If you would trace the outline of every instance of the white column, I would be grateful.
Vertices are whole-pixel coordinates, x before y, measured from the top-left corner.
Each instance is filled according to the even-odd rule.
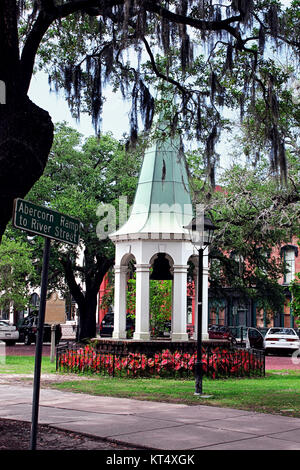
[[[126,300],[127,280],[127,266],[115,266],[115,280],[114,303],[114,329],[112,337],[116,339],[126,339],[126,308],[127,304]]]
[[[188,341],[187,324],[187,273],[188,265],[173,265],[173,291],[172,314],[172,341]]]
[[[132,339],[139,340],[150,340],[149,315],[149,284],[150,264],[136,264],[136,308],[135,331]]]

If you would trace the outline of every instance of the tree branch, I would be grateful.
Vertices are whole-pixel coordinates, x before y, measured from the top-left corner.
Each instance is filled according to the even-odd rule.
[[[55,6],[52,0],[43,0],[40,7],[40,11],[34,24],[26,39],[21,56],[21,69],[23,80],[23,88],[26,93],[28,92],[33,71],[35,58],[40,44],[48,29],[55,20],[61,19],[66,17],[73,13],[80,11],[84,11],[89,8],[97,7],[99,16],[102,8],[102,15],[105,11],[105,10],[119,4],[124,2],[120,0],[74,0],[64,4]]]
[[[54,13],[51,15],[46,13],[43,11],[39,13],[39,14],[25,42],[22,53],[21,58],[21,71],[23,79],[23,88],[25,93],[27,93],[29,88],[34,66],[34,63],[38,48],[45,34],[53,21],[56,19]]]
[[[143,6],[147,11],[155,13],[162,17],[171,21],[178,24],[184,24],[195,28],[201,30],[212,31],[216,31],[225,30],[231,34],[235,37],[238,33],[237,29],[231,26],[232,23],[238,22],[242,20],[242,15],[233,16],[229,18],[223,20],[217,21],[213,21],[201,20],[194,18],[182,15],[178,13],[174,13],[158,4],[155,2],[145,0]]]
[[[80,308],[85,299],[80,287],[77,283],[75,279],[74,274],[72,267],[72,263],[70,259],[68,258],[61,258],[60,261],[64,269],[66,280],[71,293],[79,307]]]
[[[142,37],[142,40],[145,46],[147,52],[150,58],[150,63],[151,61],[152,68],[157,77],[161,78],[176,86],[181,92],[184,96],[187,92],[187,91],[179,82],[167,76],[158,70],[154,57],[149,44],[145,37]]]

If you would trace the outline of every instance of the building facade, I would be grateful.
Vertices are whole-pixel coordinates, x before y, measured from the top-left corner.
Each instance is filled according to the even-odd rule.
[[[209,324],[225,325],[235,327],[246,326],[251,327],[268,328],[273,326],[292,327],[296,326],[295,320],[290,303],[291,301],[291,294],[289,288],[290,284],[295,278],[295,274],[300,271],[300,262],[298,242],[297,237],[293,237],[289,244],[284,244],[279,248],[274,248],[270,255],[273,257],[279,258],[284,262],[285,270],[285,274],[279,279],[278,284],[284,288],[285,298],[285,302],[281,312],[268,312],[260,308],[254,299],[242,299],[237,291],[229,287],[225,288],[226,294],[223,298],[216,299],[213,294],[209,291]]]

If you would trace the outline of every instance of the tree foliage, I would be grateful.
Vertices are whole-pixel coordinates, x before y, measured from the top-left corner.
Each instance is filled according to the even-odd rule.
[[[33,251],[25,241],[15,239],[12,232],[4,236],[0,248],[0,307],[4,309],[9,309],[12,304],[16,310],[20,310],[24,309],[28,303],[30,295],[30,289],[35,283],[37,279],[36,272],[33,261]]]
[[[150,279],[149,301],[150,323],[150,328],[153,336],[160,336],[166,329],[166,324],[171,321],[172,311],[172,281],[168,280],[154,280]],[[127,287],[127,313],[131,318],[135,319],[136,289],[136,279],[134,274],[133,277],[128,280]]]
[[[254,168],[237,163],[224,172],[216,191],[207,191],[200,174],[198,181],[194,179],[195,195],[198,201],[203,203],[206,211],[211,217],[217,227],[213,244],[211,248],[211,262],[210,282],[211,290],[216,298],[226,297],[226,290],[229,286],[245,298],[253,298],[268,311],[277,312],[281,310],[285,296],[283,288],[278,283],[284,271],[283,261],[278,254],[282,245],[290,242],[293,236],[299,232],[300,209],[299,180],[299,161],[291,155],[288,159],[290,175],[286,185],[282,186],[280,182],[272,173],[266,161],[259,164]],[[197,191],[200,185],[203,191]],[[194,154],[191,161],[195,160]]]
[[[246,114],[254,116],[254,124],[261,123],[264,143],[268,145],[272,165],[286,176],[286,137],[279,113],[281,104],[275,63],[271,64],[270,55],[277,61],[279,48],[297,58],[299,51],[299,0],[292,0],[287,8],[278,0],[267,1],[259,0],[124,0],[30,0],[26,1],[2,0],[0,6],[0,54],[1,62],[0,79],[6,83],[6,104],[0,106],[0,160],[3,170],[0,181],[3,192],[1,204],[1,233],[9,218],[14,197],[24,196],[43,172],[53,137],[53,128],[48,115],[30,102],[27,96],[31,78],[36,68],[47,70],[52,88],[65,90],[68,102],[75,116],[79,116],[81,111],[89,111],[97,133],[100,127],[103,104],[103,90],[106,83],[121,91],[124,97],[131,100],[132,106],[130,117],[130,141],[136,141],[139,129],[139,114],[147,131],[150,127],[155,101],[152,95],[159,82],[165,96],[165,83],[172,94],[180,96],[177,101],[166,109],[171,126],[197,138],[202,146],[207,169],[214,183],[214,167],[217,161],[215,147],[224,126],[223,107],[240,108],[242,119]],[[13,186],[21,167],[23,177]],[[288,90],[284,98],[291,102],[291,94]],[[23,137],[16,142],[16,135]]]
[[[300,272],[299,272],[295,274],[295,278],[291,283],[290,287],[291,297],[291,310],[295,318],[296,323],[300,326]],[[300,237],[298,237],[298,245],[300,245]]]
[[[6,85],[6,103],[0,107],[0,237],[11,217],[14,197],[24,197],[43,173],[53,139],[53,125],[48,114],[28,100],[29,83],[36,68],[48,71],[50,85],[56,90],[63,89],[73,114],[78,118],[83,110],[89,112],[98,134],[100,129],[104,87],[108,82],[126,98],[131,100],[130,127],[130,142],[136,142],[139,131],[139,115],[147,132],[150,128],[155,104],[158,109],[163,109],[173,132],[178,131],[198,140],[205,170],[209,175],[211,183],[215,182],[215,167],[218,161],[216,150],[221,130],[230,127],[222,112],[225,107],[240,112],[242,123],[251,138],[248,154],[252,161],[257,161],[267,148],[273,173],[278,170],[287,184],[287,149],[295,147],[295,131],[299,123],[299,114],[293,104],[291,91],[285,85],[288,77],[297,72],[296,65],[299,52],[299,0],[292,0],[287,8],[278,0],[156,0],[0,0],[0,79]],[[72,214],[75,203],[84,207],[83,199],[90,202],[83,214],[94,214],[95,202],[78,190],[74,192],[70,185],[56,205]],[[289,184],[285,196],[281,191],[269,200],[276,210],[286,205],[281,201],[291,197]],[[292,54],[290,69],[277,68],[280,48],[284,54]],[[82,190],[94,185],[83,171]],[[157,88],[161,90],[162,100],[154,100],[152,94]],[[263,216],[258,216],[256,228],[263,224]],[[231,200],[231,216],[236,213],[236,208]],[[241,204],[241,219],[248,220]],[[226,224],[226,211],[218,216]],[[100,167],[102,154],[93,162]],[[81,162],[79,153],[74,152],[73,156]],[[58,175],[53,161],[52,167],[54,174]],[[47,182],[51,187],[51,176]],[[88,225],[84,233],[89,234]]]
[[[79,117],[81,110],[88,110],[92,117],[95,128],[99,131],[103,101],[103,90],[106,83],[113,84],[114,89],[120,89],[124,97],[132,100],[130,120],[131,129],[130,133],[131,141],[136,141],[138,134],[138,112],[142,115],[145,131],[150,129],[155,102],[151,95],[153,88],[161,87],[164,98],[166,94],[166,84],[170,96],[177,93],[180,99],[166,107],[165,99],[163,104],[172,129],[178,128],[189,137],[196,137],[203,147],[207,167],[213,179],[216,160],[215,147],[225,122],[222,112],[224,106],[234,109],[240,108],[241,117],[250,116],[257,127],[262,126],[259,132],[264,145],[268,147],[272,167],[286,176],[285,141],[285,127],[280,114],[285,104],[291,101],[291,92],[287,91],[282,98],[282,85],[293,72],[292,66],[279,73],[279,68],[277,49],[285,45],[291,53],[299,53],[299,35],[296,27],[299,20],[297,13],[298,2],[292,2],[289,8],[284,8],[280,2],[244,1],[239,0],[218,2],[189,0],[167,1],[124,0],[111,2],[106,1],[87,3],[87,9],[78,9],[69,17],[72,2],[61,5],[60,20],[53,21],[41,41],[38,58],[39,67],[48,69],[50,83],[55,88],[65,88],[69,104],[75,116]],[[38,9],[35,13],[37,20],[39,16]]]

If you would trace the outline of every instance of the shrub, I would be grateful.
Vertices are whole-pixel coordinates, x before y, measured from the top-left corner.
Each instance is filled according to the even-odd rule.
[[[57,369],[70,372],[100,374],[112,376],[127,377],[159,377],[186,378],[194,376],[194,371],[197,358],[197,353],[184,353],[180,351],[172,353],[167,349],[149,356],[142,353],[128,353],[127,355],[105,354],[98,352],[88,344],[87,346],[74,349],[63,350],[58,352],[57,361]],[[264,374],[264,355],[251,352],[247,350],[240,350],[230,351],[222,348],[206,349],[202,348],[202,362],[203,374],[214,379],[219,377],[223,378],[233,376],[239,377]]]

